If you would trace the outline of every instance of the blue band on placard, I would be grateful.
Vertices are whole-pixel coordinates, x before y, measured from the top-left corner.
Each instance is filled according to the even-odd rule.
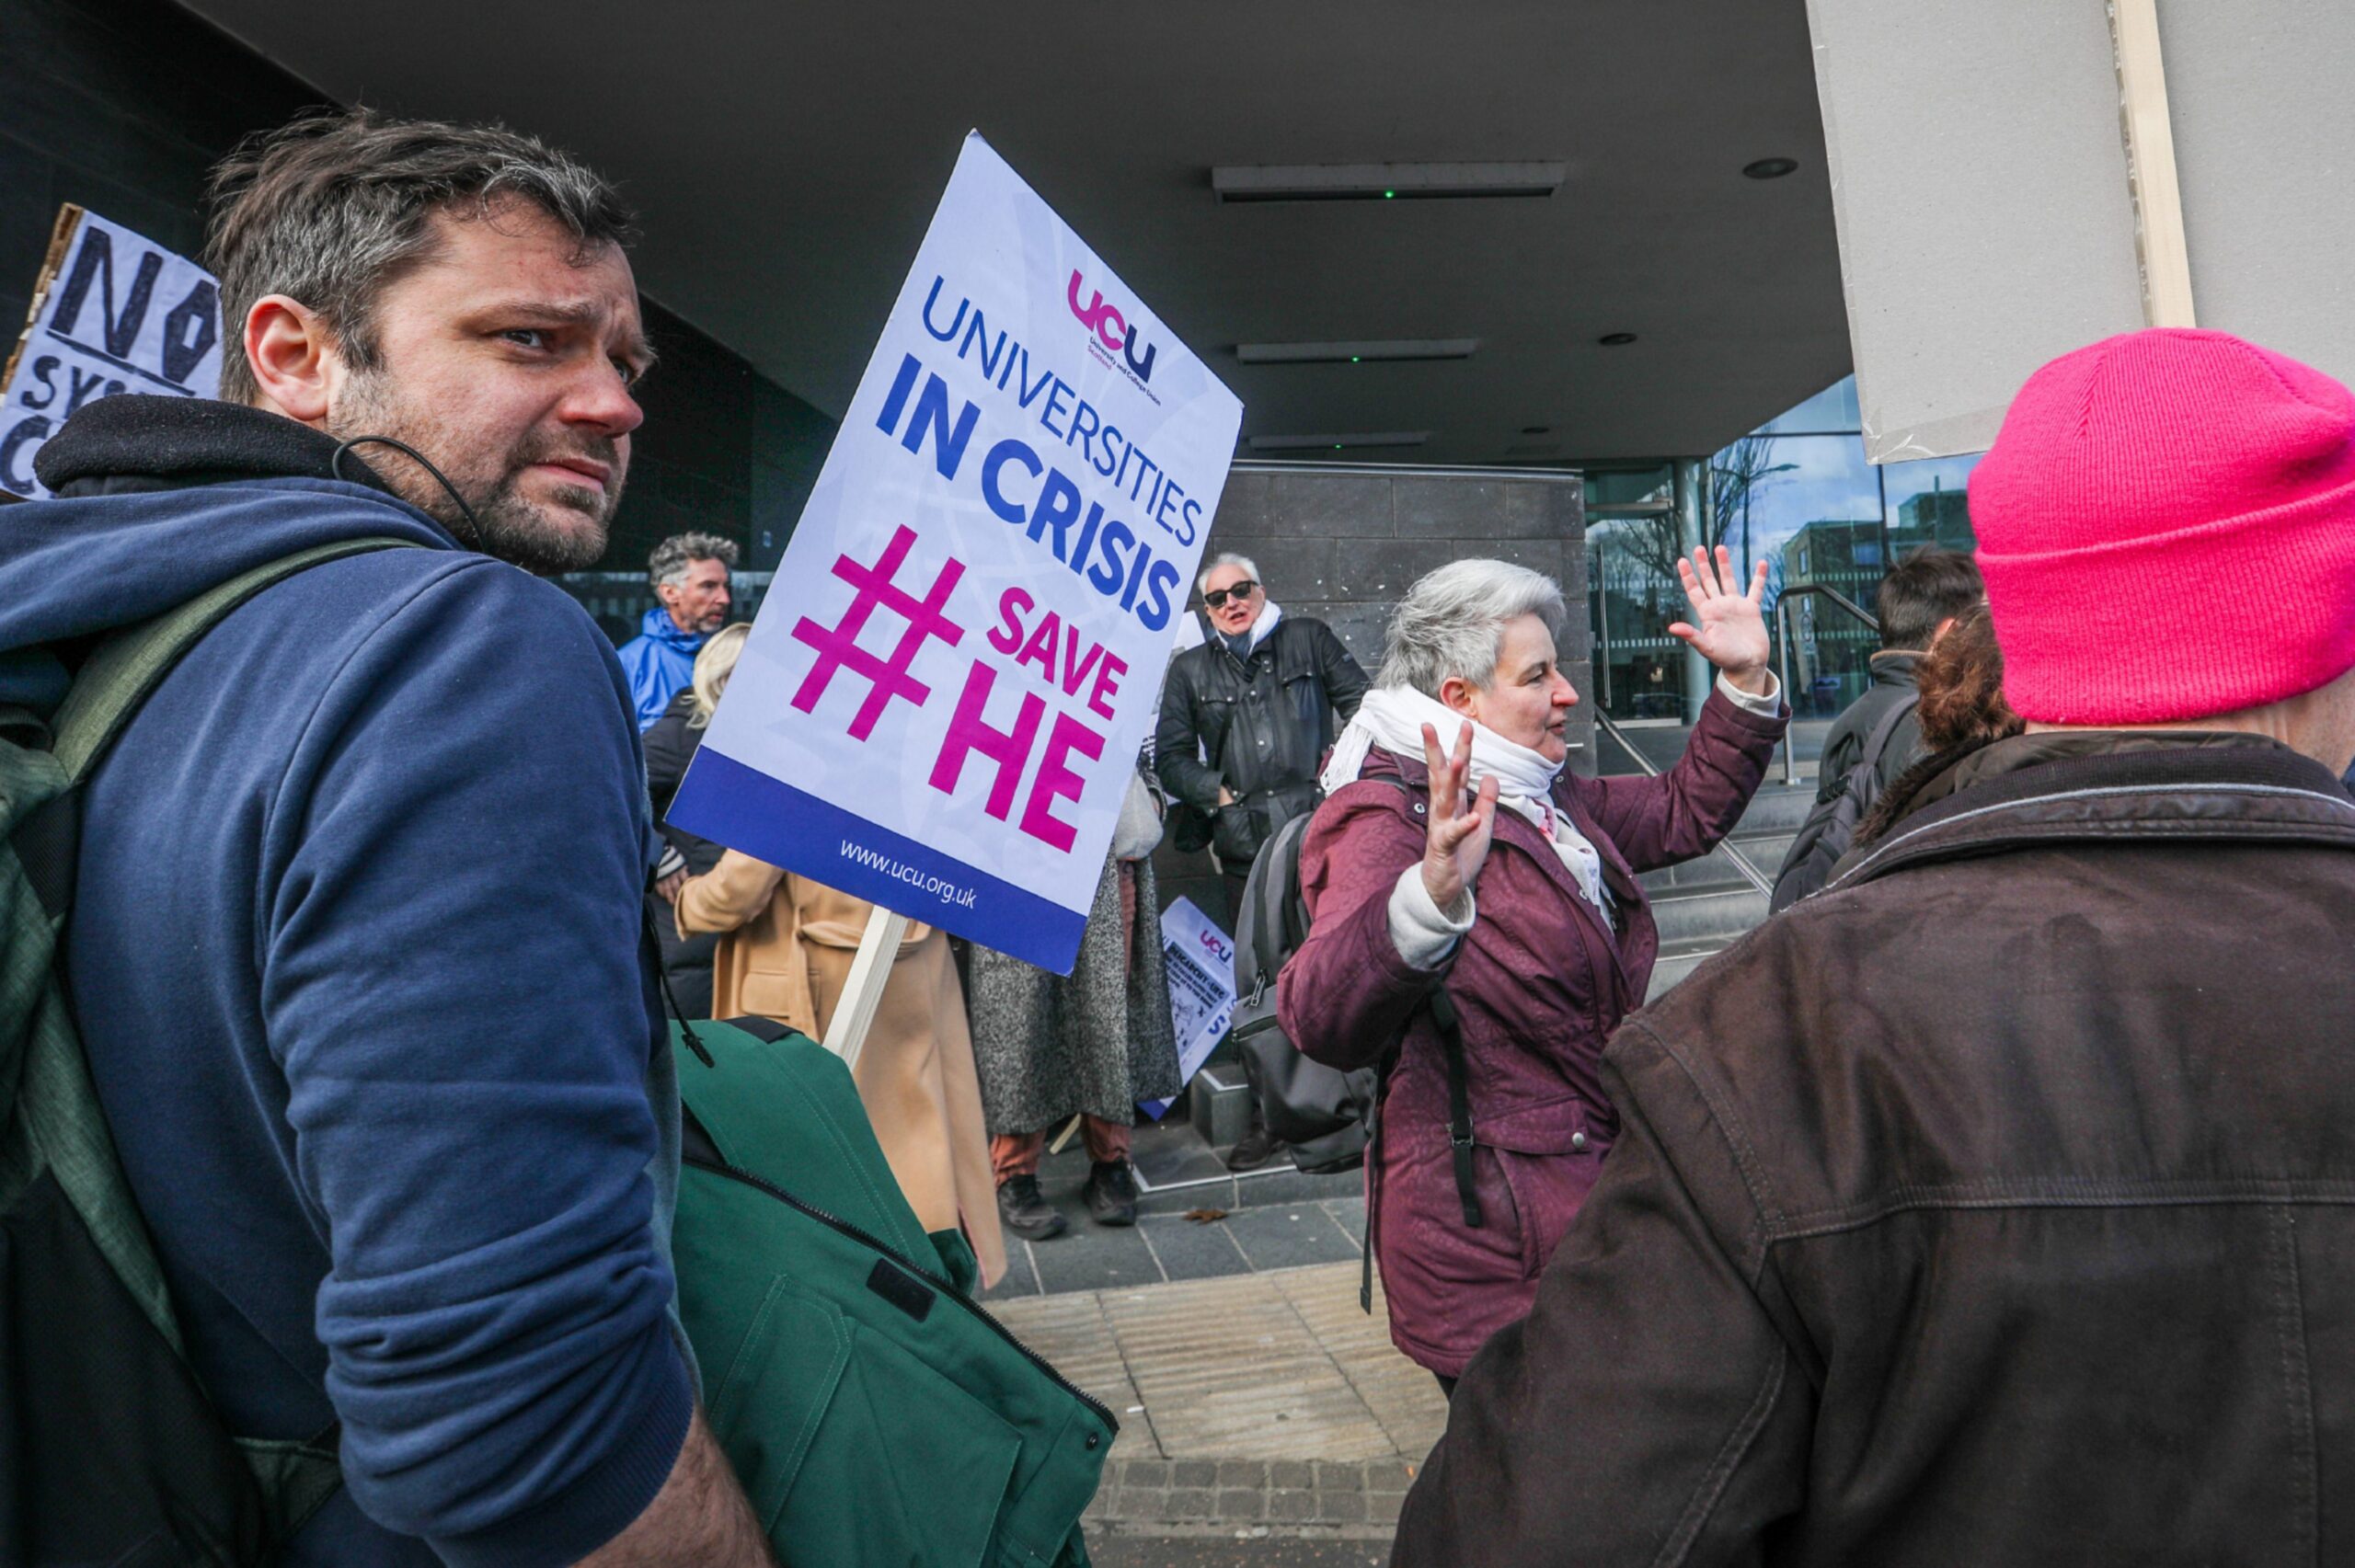
[[[1087,917],[976,869],[745,765],[706,745],[697,751],[665,818],[671,824],[839,890],[1003,952],[1062,976],[1071,973]]]

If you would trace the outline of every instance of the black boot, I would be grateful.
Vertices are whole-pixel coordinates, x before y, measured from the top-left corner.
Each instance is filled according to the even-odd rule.
[[[1042,1198],[1035,1173],[1007,1177],[996,1189],[998,1207],[1004,1227],[1017,1235],[1031,1241],[1043,1241],[1062,1234],[1067,1227],[1064,1218]]]
[[[1245,1137],[1233,1146],[1225,1160],[1227,1169],[1237,1172],[1254,1170],[1265,1164],[1283,1145],[1262,1125],[1255,1122]]]
[[[1133,1169],[1127,1160],[1093,1163],[1082,1196],[1091,1215],[1098,1223],[1109,1226],[1127,1226],[1135,1224],[1138,1209],[1138,1196]]]

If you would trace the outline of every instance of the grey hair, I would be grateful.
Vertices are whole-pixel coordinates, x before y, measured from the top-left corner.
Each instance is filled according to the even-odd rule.
[[[1205,591],[1208,579],[1212,574],[1222,567],[1240,567],[1250,580],[1264,587],[1264,581],[1255,562],[1243,555],[1229,552],[1217,555],[1205,564],[1197,576],[1197,592]]]
[[[682,582],[694,561],[717,559],[732,570],[739,561],[739,547],[733,541],[711,532],[691,532],[668,537],[658,544],[649,557],[649,581],[655,588]]]
[[[489,220],[513,200],[539,209],[569,232],[580,259],[634,238],[633,219],[611,181],[537,139],[500,127],[400,120],[360,108],[304,115],[278,129],[250,136],[213,169],[204,265],[219,279],[224,335],[232,349],[223,356],[222,395],[231,401],[252,402],[259,390],[239,344],[252,305],[270,294],[286,294],[317,315],[353,370],[366,372],[381,366],[372,315],[379,293],[397,274],[432,254],[439,241],[429,218],[442,212],[464,220]]]
[[[1435,698],[1443,681],[1453,675],[1484,691],[1493,681],[1506,624],[1522,614],[1536,613],[1558,644],[1568,615],[1559,584],[1533,569],[1494,559],[1465,559],[1439,567],[1414,583],[1397,606],[1387,630],[1385,654],[1376,683],[1385,686],[1407,685]]]

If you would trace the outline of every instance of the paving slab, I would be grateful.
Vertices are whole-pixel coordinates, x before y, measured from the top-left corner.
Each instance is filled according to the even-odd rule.
[[[1073,1293],[992,1304],[991,1313],[1028,1348],[1047,1360],[1061,1375],[1110,1410],[1120,1425],[1113,1453],[1156,1460],[1162,1452],[1151,1426],[1150,1415],[1130,1376],[1118,1338],[1105,1316],[1099,1299],[1092,1293]],[[1164,1475],[1157,1484],[1169,1483]]]
[[[1067,1235],[1031,1244],[1031,1255],[1042,1292],[1092,1291],[1157,1283],[1166,1278],[1146,1242],[1134,1227],[1103,1227],[1083,1219]]]
[[[1028,1242],[1010,1235],[1006,1240],[1007,1269],[997,1284],[979,1293],[978,1299],[985,1302],[1039,1295],[1041,1291]]]
[[[1367,1488],[1368,1463],[1381,1465],[1382,1490],[1397,1490],[1443,1427],[1447,1405],[1434,1380],[1389,1345],[1381,1300],[1370,1319],[1358,1309],[1359,1265],[1344,1264],[1006,1300],[992,1307],[1009,1329],[1114,1410],[1124,1425],[1116,1451],[1126,1461],[1171,1461],[1166,1471],[1141,1471],[1118,1488],[1106,1507],[1198,1519],[1218,1515],[1220,1491],[1334,1493]],[[1316,1518],[1337,1523],[1350,1505],[1319,1504],[1308,1510]],[[1315,1222],[1339,1235],[1332,1217],[1318,1210]]]
[[[1235,1242],[1225,1220],[1199,1223],[1179,1218],[1147,1217],[1138,1226],[1168,1279],[1175,1281],[1223,1276],[1251,1272],[1253,1266]]]
[[[1261,1270],[1292,1268],[1356,1259],[1360,1254],[1358,1239],[1344,1230],[1321,1203],[1304,1202],[1235,1211],[1223,1222],[1255,1268]]]

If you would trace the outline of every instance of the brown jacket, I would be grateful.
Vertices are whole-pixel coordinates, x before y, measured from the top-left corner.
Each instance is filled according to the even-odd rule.
[[[2355,1518],[2342,1508],[2355,1450],[2355,804],[2326,770],[2267,740],[2108,750],[2028,735],[1987,749],[1977,783],[1901,823],[1870,856],[1824,892],[1771,921],[1618,1032],[1603,1061],[1620,1142],[1542,1282],[1530,1318],[1499,1333],[1466,1369],[1442,1440],[1406,1504],[1398,1565],[2231,1563],[2346,1562],[2355,1554]]]
[[[962,1226],[980,1263],[984,1284],[995,1282],[1005,1266],[966,1007],[946,934],[916,922],[908,928],[854,1074],[882,1150],[911,1205],[928,1231]],[[822,1039],[873,906],[730,849],[712,871],[684,883],[675,907],[681,932],[723,933],[715,961],[715,1018],[762,1015]]]

